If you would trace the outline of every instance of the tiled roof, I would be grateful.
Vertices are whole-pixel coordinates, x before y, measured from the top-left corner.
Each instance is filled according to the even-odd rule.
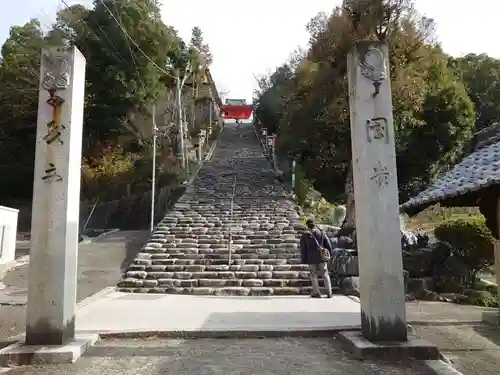
[[[463,159],[463,160],[428,188],[413,198],[401,205],[401,211],[413,210],[421,206],[427,206],[442,201],[471,193],[500,183],[500,143],[498,140],[494,143],[481,142],[482,147]]]

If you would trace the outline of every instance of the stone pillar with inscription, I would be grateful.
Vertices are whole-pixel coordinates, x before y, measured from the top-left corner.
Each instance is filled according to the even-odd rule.
[[[373,342],[403,342],[407,340],[407,332],[401,242],[396,164],[391,92],[388,62],[388,47],[384,43],[371,41],[356,42],[348,57],[349,103],[350,111],[356,229],[360,278],[360,292],[362,327],[363,338]]]
[[[75,338],[75,323],[80,187],[85,75],[85,57],[75,48],[51,47],[42,50],[39,95],[33,195],[27,314],[26,345],[63,345]]]

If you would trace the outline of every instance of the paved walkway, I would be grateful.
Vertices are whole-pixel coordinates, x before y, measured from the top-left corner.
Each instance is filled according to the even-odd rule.
[[[104,333],[117,333],[158,332],[164,334],[199,332],[203,333],[226,332],[231,333],[244,331],[255,332],[288,332],[292,330],[305,331],[328,331],[355,328],[360,326],[360,308],[358,303],[345,296],[336,296],[331,299],[312,299],[306,296],[270,297],[228,297],[145,294],[129,294],[117,292],[111,292],[80,309],[77,314],[77,330]]]
[[[338,343],[332,338],[288,338],[284,339],[222,339],[176,340],[157,339],[141,340],[107,340],[101,341],[74,364],[12,369],[9,375],[159,375],[304,375],[432,375],[420,362],[392,364],[357,360],[343,351]]]
[[[107,287],[116,285],[121,276],[121,272],[135,255],[148,236],[149,231],[124,231],[110,234],[100,238],[93,239],[93,243],[80,245],[78,263],[78,288],[77,299],[80,301]],[[18,259],[18,266],[6,273],[2,281],[5,285],[5,289],[0,290],[0,342],[12,336],[23,332],[25,328],[25,305],[27,297],[28,269],[28,258],[24,256]],[[24,255],[29,253],[24,245],[18,250]]]

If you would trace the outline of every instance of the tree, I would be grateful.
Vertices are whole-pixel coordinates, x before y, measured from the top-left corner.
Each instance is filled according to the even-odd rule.
[[[457,78],[463,81],[467,89],[467,93],[473,102],[477,113],[476,124],[476,129],[480,130],[493,123],[500,121],[500,60],[492,58],[484,54],[479,55],[469,54],[464,57],[456,59],[450,59],[450,65],[456,69]]]
[[[210,66],[213,61],[213,57],[210,50],[209,45],[204,42],[203,34],[201,30],[198,26],[194,26],[192,30],[192,34],[190,43],[196,50],[200,54],[201,58],[201,63],[205,68]]]
[[[472,133],[474,110],[462,83],[453,78],[454,72],[448,64],[448,58],[435,43],[434,22],[417,14],[410,0],[351,0],[334,9],[326,21],[323,13],[311,20],[307,28],[311,32],[310,48],[300,62],[282,66],[266,79],[261,79],[261,89],[257,94],[255,115],[265,128],[276,130],[279,135],[277,148],[283,158],[291,151],[297,157],[307,176],[327,198],[347,200],[349,204],[348,220],[353,218],[353,201],[351,163],[350,134],[346,56],[353,41],[360,39],[380,39],[388,41],[391,48],[390,61],[399,180],[402,200],[413,194],[428,183],[433,177],[462,156]]]
[[[47,45],[75,45],[87,58],[83,156],[90,164],[92,160],[102,159],[111,149],[116,161],[123,152],[123,160],[131,160],[129,152],[139,152],[143,158],[149,156],[151,139],[143,133],[145,123],[150,130],[151,104],[161,96],[167,101],[170,96],[169,91],[175,87],[175,74],[178,69],[184,72],[188,65],[194,66],[197,58],[195,49],[185,44],[175,30],[161,21],[159,0],[107,0],[103,2],[95,0],[92,8],[75,5],[60,11],[52,28],[45,34],[37,20],[32,20],[25,25],[12,27],[10,35],[2,48],[2,61],[0,65],[0,129],[0,195],[4,201],[8,199],[29,201],[32,193],[32,184],[40,61],[40,49]]]
[[[2,62],[0,66],[0,132],[0,197],[10,197],[11,201],[16,201],[32,194],[34,154],[38,99],[38,88],[40,69],[40,49],[51,42],[45,38],[38,20],[33,19],[24,25],[11,27],[9,36],[2,47]]]

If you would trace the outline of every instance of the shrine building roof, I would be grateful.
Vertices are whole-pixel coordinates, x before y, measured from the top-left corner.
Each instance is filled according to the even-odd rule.
[[[437,180],[426,189],[400,206],[401,211],[413,215],[432,205],[439,203],[444,206],[480,206],[482,198],[495,199],[500,195],[500,123],[496,123],[475,134],[473,141],[474,151]]]

